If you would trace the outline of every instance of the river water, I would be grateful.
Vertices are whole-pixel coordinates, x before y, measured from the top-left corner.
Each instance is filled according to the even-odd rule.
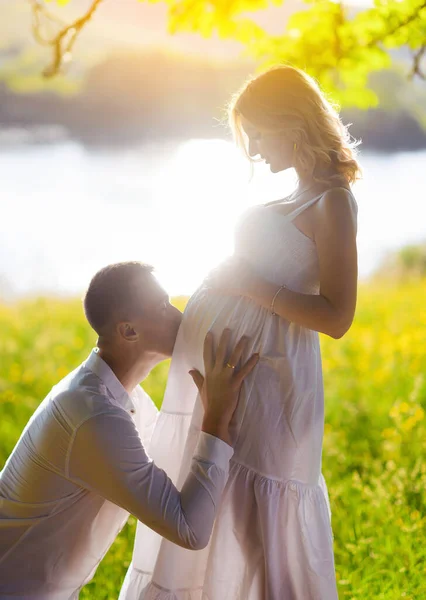
[[[295,183],[294,171],[271,175],[266,165],[257,164],[252,180],[247,162],[229,141],[206,139],[161,143],[110,151],[90,151],[77,143],[68,141],[43,145],[18,145],[0,148],[0,171],[2,190],[0,197],[0,297],[38,293],[81,294],[94,272],[108,263],[123,260],[143,260],[155,265],[160,280],[171,295],[191,294],[209,269],[232,252],[233,230],[238,216],[250,205],[284,197],[293,190]],[[361,152],[360,159],[365,177],[352,188],[359,204],[359,226],[358,241],[360,278],[370,275],[389,249],[426,239],[426,151],[381,155]]]

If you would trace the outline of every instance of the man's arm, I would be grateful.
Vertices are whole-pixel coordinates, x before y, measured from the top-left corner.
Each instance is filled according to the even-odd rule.
[[[223,441],[202,431],[193,459],[190,472],[180,493],[175,487],[169,477],[148,458],[132,419],[119,409],[109,412],[91,417],[78,428],[71,451],[68,466],[68,475],[71,480],[85,488],[95,492],[128,511],[162,536],[183,547],[196,550],[206,546],[210,537],[218,503],[227,479],[229,462],[234,450]]]

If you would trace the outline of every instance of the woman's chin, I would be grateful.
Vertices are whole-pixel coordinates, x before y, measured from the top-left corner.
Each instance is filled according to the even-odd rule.
[[[286,170],[288,167],[281,165],[274,164],[272,163],[268,163],[269,168],[272,173],[277,173],[281,171]]]

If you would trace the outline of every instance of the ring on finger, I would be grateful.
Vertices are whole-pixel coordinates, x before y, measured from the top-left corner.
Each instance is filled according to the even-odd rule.
[[[235,369],[236,368],[235,365],[231,365],[228,361],[228,363],[226,363],[226,367],[228,367],[232,369]]]

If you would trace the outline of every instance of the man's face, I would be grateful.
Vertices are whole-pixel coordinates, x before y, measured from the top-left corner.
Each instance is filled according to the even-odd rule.
[[[141,314],[135,321],[136,326],[144,349],[164,357],[170,357],[172,354],[178,331],[182,318],[182,313],[176,308],[170,304],[168,295],[152,275],[148,275],[143,283]]]

